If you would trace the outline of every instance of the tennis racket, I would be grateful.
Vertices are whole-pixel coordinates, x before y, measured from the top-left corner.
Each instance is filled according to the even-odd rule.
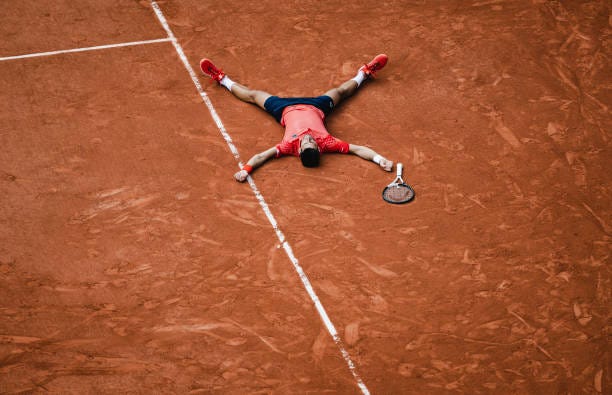
[[[385,187],[382,193],[382,197],[386,202],[394,204],[402,204],[407,203],[414,199],[415,193],[411,186],[407,185],[402,178],[402,174],[403,166],[401,163],[397,163],[397,171],[395,180],[390,184]]]

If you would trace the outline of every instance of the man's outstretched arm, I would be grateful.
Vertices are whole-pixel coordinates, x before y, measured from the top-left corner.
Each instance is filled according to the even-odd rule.
[[[243,169],[235,173],[234,177],[237,181],[242,182],[246,180],[248,175],[255,169],[263,164],[270,159],[276,156],[276,147],[272,147],[251,157],[243,168]]]
[[[393,167],[393,162],[385,158],[378,154],[373,150],[367,147],[351,144],[349,144],[349,153],[355,154],[363,159],[377,163],[380,167],[387,171],[391,171]]]

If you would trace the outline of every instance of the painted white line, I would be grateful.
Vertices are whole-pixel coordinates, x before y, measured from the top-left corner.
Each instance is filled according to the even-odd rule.
[[[160,39],[157,39],[141,41],[128,42],[97,46],[63,50],[54,51],[28,54],[4,57],[0,57],[0,61],[4,61],[22,59],[37,57],[50,56],[68,53],[82,52],[114,48],[130,46],[143,45],[155,43],[167,42],[171,41],[171,38],[164,38]]]
[[[276,233],[277,237],[288,257],[293,265],[324,324],[340,351],[350,371],[364,395],[370,395],[369,391],[359,375],[353,362],[338,333],[315,292],[307,276],[299,263],[278,224],[265,201],[263,196],[257,188],[253,180],[249,175],[248,182],[265,214]],[[174,35],[164,15],[156,1],[152,0],[151,5],[156,15],[172,42],[181,60],[188,72],[197,90],[211,114],[219,130],[235,158],[238,162],[238,167],[242,168],[243,164],[237,149],[233,143],[229,134],[226,130],[212,103],[203,89],[181,46]]]

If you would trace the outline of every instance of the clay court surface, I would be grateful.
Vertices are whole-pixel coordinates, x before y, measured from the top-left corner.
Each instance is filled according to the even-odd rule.
[[[0,13],[0,58],[132,42],[142,44],[0,60],[0,393],[355,394],[610,394],[611,196],[612,20],[608,1],[315,1],[159,1],[159,7],[241,157],[235,158],[149,1],[128,0],[3,1]],[[404,178],[417,190],[416,201],[401,207],[384,203],[379,194],[394,176],[355,156],[324,155],[320,169],[306,169],[294,158],[275,159],[252,174],[255,185],[277,224],[275,229],[251,186],[232,180],[240,162],[280,141],[283,130],[267,113],[238,100],[198,72],[199,59],[209,56],[237,82],[283,96],[315,96],[355,75],[357,68],[380,52],[390,55],[388,66],[327,118],[328,130],[341,139],[372,148],[405,167]],[[335,342],[287,252],[289,247],[340,336]]]

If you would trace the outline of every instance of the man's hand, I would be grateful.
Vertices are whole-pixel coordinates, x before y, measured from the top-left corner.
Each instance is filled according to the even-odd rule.
[[[393,162],[389,160],[382,158],[379,164],[380,167],[389,172],[392,171],[393,166]]]
[[[275,157],[277,153],[275,146],[252,156],[242,168],[244,169],[234,174],[234,178],[239,182],[245,182],[247,179],[250,172],[264,164],[267,161]],[[249,171],[245,170],[247,167]]]
[[[234,174],[234,178],[239,182],[245,182],[249,174],[246,170],[241,170]]]
[[[349,152],[358,156],[365,160],[372,161],[378,164],[382,168],[386,171],[392,171],[393,166],[393,162],[384,158],[373,150],[367,147],[362,146],[353,144],[349,144]]]

